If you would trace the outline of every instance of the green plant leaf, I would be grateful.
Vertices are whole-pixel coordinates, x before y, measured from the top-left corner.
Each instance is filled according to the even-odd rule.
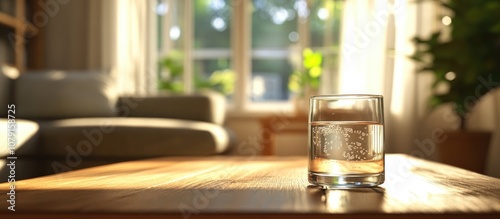
[[[464,104],[471,97],[478,99],[493,89],[497,87],[500,81],[500,1],[474,0],[447,0],[439,1],[440,5],[454,12],[450,14],[452,18],[451,33],[445,40],[441,37],[444,33],[448,34],[448,30],[437,31],[427,38],[415,37],[413,41],[416,49],[411,58],[416,62],[420,63],[418,71],[430,72],[435,75],[431,90],[441,83],[449,83],[449,93],[438,95],[434,94],[429,100],[429,106],[435,107],[448,102],[453,102],[456,114],[465,117],[471,109]],[[455,72],[456,76],[451,82],[444,77],[448,71]],[[483,89],[478,93],[477,87],[485,87],[484,83],[489,83],[488,89]]]
[[[304,55],[304,59],[303,64],[305,68],[310,69],[314,67],[320,66],[322,62],[322,55],[319,53],[306,53],[309,55],[305,56]],[[304,54],[306,54],[305,52]]]
[[[309,77],[314,78],[318,78],[320,77],[322,72],[322,68],[319,66],[316,66],[312,67],[309,71]]]
[[[500,23],[499,23],[495,25],[492,27],[491,27],[490,31],[494,33],[500,34]]]

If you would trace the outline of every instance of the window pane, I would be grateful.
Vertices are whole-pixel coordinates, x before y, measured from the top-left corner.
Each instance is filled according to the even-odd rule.
[[[294,8],[294,1],[270,0],[253,0],[252,27],[252,48],[286,48],[289,44],[297,41],[297,17]]]
[[[166,0],[157,0],[156,8],[155,9],[157,17],[158,50],[160,53],[164,53],[173,48],[178,50],[182,48],[184,41],[184,29],[182,20],[184,9],[184,1]]]
[[[231,7],[227,0],[194,0],[194,49],[203,48],[230,48],[231,10],[230,12]]]
[[[251,92],[250,96],[251,100],[255,102],[276,101],[284,101],[288,100],[289,95],[288,86],[288,82],[289,74],[292,70],[291,67],[286,59],[275,59],[268,58],[264,59],[253,59],[252,62],[253,69],[251,85]]]
[[[157,16],[157,32],[158,42],[157,40],[158,58],[157,74],[158,80],[158,89],[176,93],[181,93],[184,89],[182,80],[183,68],[183,53],[185,31],[183,20],[185,3],[184,1],[170,0],[157,0],[155,11]]]
[[[310,74],[310,69],[304,69],[302,53],[304,49],[309,48],[314,52],[320,54],[323,60],[319,69],[320,74],[327,72],[334,76],[337,71],[339,35],[342,1],[338,0],[253,0],[252,29],[252,75],[250,100],[256,102],[288,101],[292,95],[288,88],[289,80],[292,71],[296,74]],[[308,80],[307,84],[298,86],[318,87],[317,80]],[[300,92],[304,87],[295,88],[295,92]]]
[[[197,59],[194,64],[194,73],[195,71],[194,82],[195,90],[200,91],[206,89],[214,90],[223,94],[230,100],[232,100],[232,95],[234,91],[235,74],[230,68],[230,58],[219,58],[217,59]]]
[[[312,47],[321,47],[331,45],[338,45],[340,36],[340,22],[341,16],[342,2],[338,0],[317,0],[311,2],[311,12],[309,18],[310,22],[311,44]]]
[[[194,48],[193,57],[194,63],[193,76],[194,88],[196,92],[205,89],[209,89],[214,90],[223,94],[231,101],[234,88],[234,82],[235,74],[230,68],[230,50],[231,10],[231,6],[229,0],[195,0],[194,2]]]
[[[266,102],[285,101],[289,100],[288,81],[289,76],[293,70],[288,60],[288,51],[290,47],[298,42],[299,38],[297,31],[297,13],[294,9],[295,1],[271,0],[253,0],[252,27],[252,70],[250,100],[256,102]]]
[[[341,23],[343,0],[315,0],[310,2],[310,14],[309,18],[310,24],[310,46],[316,51],[321,53],[323,57],[322,68],[322,74],[329,74],[332,79],[338,77],[339,46],[340,38]],[[323,92],[331,92],[338,89],[338,84],[330,82],[328,88],[324,89]]]

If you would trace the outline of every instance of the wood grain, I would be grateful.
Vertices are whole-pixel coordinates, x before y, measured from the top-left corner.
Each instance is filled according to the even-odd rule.
[[[27,218],[35,216],[39,218],[80,218],[84,217],[101,218],[142,218],[146,216],[168,218],[201,218],[221,217],[228,218],[258,214],[260,218],[269,218],[273,216],[289,216],[293,219],[302,216],[322,218],[334,213],[338,219],[348,215],[352,218],[381,218],[386,216],[401,218],[436,217],[463,218],[467,216],[475,216],[497,218],[500,214],[500,179],[493,178],[453,167],[410,157],[405,155],[386,155],[386,183],[376,188],[325,190],[311,186],[307,183],[307,159],[303,157],[229,157],[163,158],[120,163],[16,182],[16,213],[12,214],[7,211],[7,203],[2,201],[0,212],[3,218]],[[4,192],[8,187],[8,183],[2,183],[0,187]]]

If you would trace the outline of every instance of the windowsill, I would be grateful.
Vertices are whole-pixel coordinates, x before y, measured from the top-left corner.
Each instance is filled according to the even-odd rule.
[[[257,118],[269,116],[274,115],[294,115],[295,111],[291,102],[276,102],[272,103],[255,103],[249,104],[243,109],[237,109],[236,107],[229,105],[227,109],[227,116],[231,118]]]

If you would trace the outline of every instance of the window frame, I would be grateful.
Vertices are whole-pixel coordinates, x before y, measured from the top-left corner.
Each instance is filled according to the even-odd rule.
[[[250,97],[252,78],[252,59],[257,58],[282,58],[288,51],[285,49],[253,49],[251,44],[252,40],[252,12],[253,2],[250,0],[233,0],[231,6],[231,16],[230,47],[229,51],[222,49],[194,49],[193,45],[194,39],[194,0],[184,0],[180,3],[178,0],[176,4],[182,4],[182,18],[183,42],[181,48],[184,54],[183,64],[184,64],[183,84],[185,89],[185,93],[194,93],[194,76],[193,67],[195,60],[200,59],[214,58],[213,53],[218,58],[230,58],[231,68],[236,74],[235,88],[232,98],[232,102],[228,104],[228,112],[231,114],[243,115],[244,114],[265,114],[271,112],[275,112],[277,108],[284,112],[293,113],[293,99],[291,98],[285,102],[278,101],[258,102],[253,102]],[[310,46],[310,18],[297,17],[297,31],[300,37],[297,43],[300,51]],[[160,49],[160,55],[165,54],[166,50],[173,48],[167,46],[166,49]],[[164,0],[170,5],[177,0]],[[167,41],[173,41],[169,39],[163,39],[165,45]],[[306,0],[309,9],[310,7],[310,1]],[[164,29],[163,36],[165,36],[165,31]]]

